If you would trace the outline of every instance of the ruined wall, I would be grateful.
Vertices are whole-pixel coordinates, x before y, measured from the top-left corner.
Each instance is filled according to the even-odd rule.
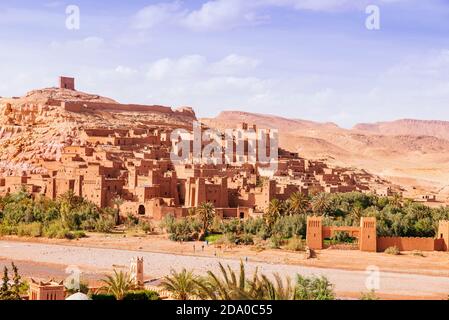
[[[107,103],[92,102],[70,101],[60,101],[60,105],[67,111],[72,112],[80,112],[88,110],[97,111],[105,111],[103,110],[122,112],[155,112],[168,114],[172,115],[177,113],[169,107],[154,105],[149,106],[145,105],[129,104]]]

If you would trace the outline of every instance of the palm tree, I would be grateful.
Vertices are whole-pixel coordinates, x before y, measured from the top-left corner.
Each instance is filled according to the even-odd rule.
[[[264,218],[267,226],[271,229],[271,228],[277,220],[283,213],[284,211],[284,207],[282,202],[278,199],[273,199],[269,204],[269,206],[267,210],[264,215]]]
[[[202,203],[195,211],[202,224],[202,235],[199,237],[202,238],[206,235],[207,235],[209,227],[213,220],[215,216],[215,209],[213,204],[209,202],[205,203]]]
[[[309,208],[309,200],[307,196],[300,192],[294,192],[290,197],[288,201],[288,206],[290,214],[302,214],[306,213],[308,208]]]
[[[113,294],[117,300],[123,300],[127,292],[131,291],[135,289],[135,285],[133,281],[128,273],[122,271],[118,272],[114,269],[114,276],[108,275],[101,281],[106,284],[100,289],[107,290],[108,294]]]
[[[192,271],[188,271],[184,268],[180,273],[176,272],[172,269],[171,276],[166,276],[162,282],[162,286],[168,291],[172,293],[173,297],[178,300],[189,300],[200,295],[199,288],[199,284],[201,283],[201,279],[195,275],[194,275]]]
[[[361,218],[363,215],[363,208],[360,206],[354,206],[352,210],[351,211],[350,215],[354,221],[354,222],[359,223],[360,223]]]
[[[229,264],[226,269],[220,262],[219,266],[221,273],[221,277],[210,271],[207,272],[208,276],[199,286],[205,294],[205,297],[212,300],[255,300],[263,298],[263,289],[258,280],[257,269],[254,275],[253,281],[251,282],[246,279],[245,268],[243,262],[240,263],[240,272],[237,277],[236,273],[230,268]]]
[[[124,202],[124,200],[119,196],[117,196],[112,199],[112,202],[116,209],[115,212],[114,216],[115,224],[116,226],[120,224],[120,207]]]
[[[312,199],[312,211],[317,215],[325,215],[326,211],[329,209],[330,205],[329,199],[327,194],[325,193],[321,193],[317,195]]]
[[[266,300],[296,300],[296,290],[292,283],[291,279],[287,277],[285,284],[283,280],[279,274],[274,274],[274,283],[268,279],[265,275],[262,275],[260,282],[263,288],[264,298]]]
[[[397,208],[401,208],[402,206],[402,196],[400,194],[396,193],[395,193],[391,199],[390,202],[391,203],[393,207]]]

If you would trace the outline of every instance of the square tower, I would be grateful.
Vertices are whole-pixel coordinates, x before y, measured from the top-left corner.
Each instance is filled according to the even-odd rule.
[[[137,257],[132,260],[130,266],[130,277],[134,284],[138,287],[142,288],[144,285],[144,278],[143,257],[141,258]]]
[[[439,239],[443,239],[444,243],[443,244],[443,251],[449,251],[449,221],[440,221],[439,224],[438,232],[437,237]]]
[[[59,85],[60,89],[66,89],[75,91],[75,79],[70,77],[65,77],[61,76],[59,79]]]
[[[323,249],[323,240],[322,221],[322,217],[318,217],[314,216],[312,217],[307,217],[306,243],[309,248],[312,249],[318,250]]]
[[[360,250],[370,252],[377,252],[377,240],[376,221],[376,217],[361,217],[360,238],[359,240],[360,244]]]

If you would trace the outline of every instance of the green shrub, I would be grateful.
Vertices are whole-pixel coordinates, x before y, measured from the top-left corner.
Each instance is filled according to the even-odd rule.
[[[22,223],[17,226],[17,235],[21,237],[41,237],[42,235],[42,224],[39,222],[35,222],[28,224]]]
[[[298,274],[297,278],[296,289],[296,296],[298,300],[335,300],[335,294],[333,290],[333,285],[329,282],[327,278],[323,277],[304,277]]]
[[[4,236],[15,235],[17,234],[17,226],[11,226],[3,224],[1,224],[0,227],[0,236]]]
[[[85,232],[83,231],[77,230],[79,231],[74,231],[72,232],[74,236],[75,239],[85,238],[87,237]]]
[[[397,246],[393,246],[388,248],[384,251],[386,254],[395,255],[400,255],[400,251],[398,247]]]
[[[239,243],[245,245],[252,245],[254,244],[254,240],[252,235],[248,233],[246,233],[242,235],[239,240]]]
[[[351,237],[348,232],[342,231],[339,231],[335,232],[331,240],[335,243],[353,243],[355,240],[355,238]]]
[[[128,301],[138,301],[136,300],[143,301],[156,300],[160,300],[160,297],[158,293],[154,291],[146,290],[142,290],[140,291],[133,291],[129,292],[125,295],[123,300]]]
[[[153,230],[153,228],[150,222],[144,221],[140,221],[138,225],[139,225],[140,229],[147,234],[152,232]]]
[[[114,295],[110,294],[92,294],[91,297],[92,300],[100,300],[98,301],[107,300],[116,300],[116,297]]]
[[[221,234],[210,234],[206,236],[205,240],[209,243],[211,244],[216,242],[224,236]]]
[[[285,242],[285,240],[281,238],[281,237],[277,235],[274,235],[269,238],[269,244],[270,248],[275,249],[279,249]]]
[[[303,215],[293,215],[291,216],[282,216],[276,220],[272,228],[272,234],[276,234],[281,237],[285,239],[291,238],[295,236],[300,236],[305,238],[306,234],[306,217]]]
[[[104,216],[106,215],[102,216],[96,221],[95,227],[95,231],[102,233],[111,233],[115,226],[115,222],[114,217],[110,216]]]
[[[367,293],[362,293],[360,299],[361,300],[379,300],[379,299],[376,295],[374,290],[371,291]]]
[[[44,227],[43,231],[43,235],[48,238],[53,238],[62,239],[66,238],[70,234],[70,230],[66,227],[64,225],[61,221],[57,220]]]
[[[301,237],[300,236],[298,237],[294,237],[288,240],[287,244],[285,247],[285,249],[292,251],[303,251],[305,250],[305,246],[303,241]]]

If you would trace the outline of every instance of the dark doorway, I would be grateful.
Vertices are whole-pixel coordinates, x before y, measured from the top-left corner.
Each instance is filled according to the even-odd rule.
[[[144,205],[140,205],[138,210],[138,214],[141,215],[145,215],[146,213],[145,207]]]
[[[244,212],[240,212],[240,216],[239,214],[240,219],[244,219],[245,217],[245,216]]]

